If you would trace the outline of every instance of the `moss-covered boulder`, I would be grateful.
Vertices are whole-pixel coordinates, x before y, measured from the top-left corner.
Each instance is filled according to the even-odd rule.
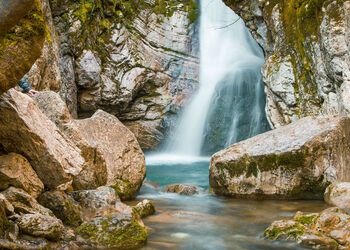
[[[275,221],[264,231],[264,237],[270,240],[280,240],[295,241],[300,244],[309,247],[317,249],[349,249],[350,245],[350,222],[349,220],[350,216],[344,211],[338,208],[333,207],[325,210],[320,213],[306,214],[301,212],[297,212],[293,219]]]
[[[77,230],[78,235],[82,238],[82,243],[92,244],[96,247],[101,248],[126,249],[133,249],[141,247],[147,242],[147,231],[139,217],[140,216],[129,207],[129,208],[123,211],[114,213],[114,214],[104,217],[97,217],[88,222],[83,223]]]
[[[41,2],[38,0],[26,0],[24,1],[14,0],[12,1],[1,1],[0,4],[0,83],[0,94],[15,86],[25,73],[27,73],[41,53],[46,35],[46,30],[45,19],[43,14]]]
[[[242,142],[235,144],[230,147],[215,154],[211,159],[210,172],[210,184],[213,190],[217,194],[235,197],[262,199],[266,198],[281,199],[323,199],[324,191],[329,184],[335,181],[348,180],[350,176],[348,165],[350,154],[350,129],[350,119],[338,117],[322,117],[316,118],[308,117],[291,124],[257,136]]]

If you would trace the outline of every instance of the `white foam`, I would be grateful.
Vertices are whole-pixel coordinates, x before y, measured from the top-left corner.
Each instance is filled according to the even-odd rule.
[[[184,165],[188,164],[204,162],[208,162],[210,161],[210,157],[191,156],[187,155],[164,154],[163,154],[157,154],[153,155],[150,155],[146,156],[146,164],[149,165],[175,165],[180,164]]]

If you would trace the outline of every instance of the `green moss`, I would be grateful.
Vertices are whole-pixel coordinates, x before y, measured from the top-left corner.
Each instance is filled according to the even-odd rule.
[[[117,193],[121,200],[129,200],[134,198],[136,194],[136,191],[134,186],[130,181],[121,179],[119,179],[114,182],[116,182],[115,184],[111,186],[115,191]]]
[[[292,240],[296,240],[298,237],[303,235],[307,229],[305,226],[300,223],[296,222],[297,223],[292,223],[292,225],[287,225],[279,227],[279,226],[272,225],[267,229],[266,229],[264,233],[264,237],[271,240],[277,240],[281,239]]]
[[[134,213],[132,220],[128,223],[124,221],[119,221],[120,225],[115,224],[113,216],[108,217],[104,218],[98,225],[91,223],[85,223],[77,228],[77,233],[84,238],[88,240],[93,244],[95,244],[100,247],[104,247],[122,249],[133,249],[144,245],[147,240],[148,234],[146,228],[140,225],[137,220],[138,216]]]
[[[318,219],[319,215],[320,214],[315,213],[311,214],[307,214],[297,213],[297,214],[294,218],[294,220],[302,224],[302,225],[309,226],[313,224]]]

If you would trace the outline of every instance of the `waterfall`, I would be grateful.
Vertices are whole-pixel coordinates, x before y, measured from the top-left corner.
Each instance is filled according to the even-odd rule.
[[[261,67],[264,61],[263,51],[252,37],[240,18],[220,0],[201,0],[200,27],[200,84],[199,89],[182,113],[176,130],[168,140],[165,151],[168,154],[182,156],[194,156],[209,155],[234,143],[253,136],[269,129],[264,110],[265,99],[261,77]]]

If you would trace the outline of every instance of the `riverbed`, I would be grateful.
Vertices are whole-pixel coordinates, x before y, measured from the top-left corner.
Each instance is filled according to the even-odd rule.
[[[147,165],[147,178],[137,198],[138,200],[149,199],[153,201],[157,210],[156,214],[143,220],[149,231],[148,244],[142,249],[209,249],[213,250],[228,249],[242,250],[271,249],[307,249],[292,243],[267,241],[263,237],[264,230],[274,220],[291,217],[298,211],[309,212],[318,212],[327,207],[323,201],[257,201],[232,199],[216,196],[210,193],[208,180],[209,170],[209,160],[182,163],[176,162],[152,162]],[[175,183],[193,184],[201,188],[198,195],[186,196],[161,192],[165,186]]]

